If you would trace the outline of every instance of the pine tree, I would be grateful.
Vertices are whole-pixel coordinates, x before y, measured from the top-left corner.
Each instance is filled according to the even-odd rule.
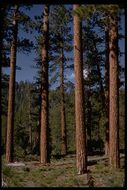
[[[13,138],[14,116],[14,110],[15,86],[15,77],[16,65],[16,61],[17,43],[18,25],[16,18],[16,15],[18,10],[18,6],[15,6],[14,12],[13,23],[13,37],[11,47],[10,67],[10,72],[9,87],[9,91],[8,106],[8,110],[7,127],[7,133],[6,150],[6,161],[8,162],[12,162],[13,160]]]
[[[114,168],[118,168],[120,167],[120,163],[119,144],[119,96],[118,77],[118,25],[117,14],[113,14],[115,15],[110,15],[110,20],[109,39],[109,62],[110,66],[109,71],[110,75],[109,76],[109,161],[110,165]]]
[[[10,8],[7,15],[8,24],[7,27],[9,28],[8,31],[9,34],[8,34],[6,39],[8,47],[9,48],[10,46],[10,70],[9,87],[8,104],[8,108],[7,127],[7,131],[6,150],[6,161],[8,162],[12,162],[13,160],[13,151],[14,145],[13,141],[14,133],[14,115],[15,97],[15,86],[16,68],[16,59],[17,49],[22,50],[24,51],[22,52],[29,51],[30,53],[30,47],[34,46],[32,45],[34,44],[30,43],[28,39],[24,39],[20,40],[18,37],[18,27],[19,23],[23,25],[25,30],[27,26],[25,26],[26,22],[27,24],[29,20],[29,17],[28,17],[21,12],[20,12],[19,8],[21,8],[17,5],[15,5],[11,7]],[[11,40],[11,46],[10,43],[9,43]]]
[[[76,15],[74,15],[74,65],[75,83],[75,110],[76,128],[76,158],[77,168],[78,174],[82,174],[86,172],[87,170],[87,159],[86,142],[86,133],[84,123],[84,102],[83,77],[83,66],[82,47],[81,43],[82,35],[82,30],[80,18]],[[80,7],[80,5],[74,5],[74,10],[75,12],[76,8]]]
[[[111,142],[111,137],[113,133],[109,131],[111,127],[111,121],[109,123],[109,113],[108,109],[109,109],[111,113],[112,108],[111,110],[112,101],[109,98],[109,91],[110,91],[108,86],[109,76],[109,65],[111,65],[111,63],[109,61],[109,57],[111,62],[111,50],[110,53],[110,57],[109,55],[108,57],[109,51],[109,47],[107,46],[111,46],[111,42],[112,40],[110,38],[110,45],[108,45],[110,37],[108,33],[110,32],[110,35],[112,34],[111,38],[114,38],[114,41],[116,41],[116,39],[111,32],[112,28],[109,32],[108,24],[112,16],[113,17],[115,16],[113,15],[120,13],[120,8],[118,5],[114,5],[110,4],[112,5],[93,5],[83,6],[77,10],[78,15],[82,18],[82,17],[87,18],[85,17],[90,18],[92,14],[93,16],[95,13],[95,15],[99,13],[99,20],[98,20],[96,16],[95,20],[99,21],[98,24],[101,28],[106,28],[104,27],[108,28],[106,29],[107,31],[103,30],[106,32],[106,51],[105,68],[106,72],[105,89],[105,110],[106,124],[105,137],[106,135],[105,142],[105,153],[107,156],[109,151],[109,147],[111,144],[115,147],[116,146],[116,149],[118,157],[117,160],[119,160],[119,151],[118,149],[119,145],[118,128],[119,128],[117,125],[116,130],[116,132],[114,138],[114,145],[112,140],[112,143]],[[116,98],[114,101],[114,104],[116,104],[116,117],[114,120],[113,118],[114,122],[118,123],[118,105],[117,107],[118,102],[117,98],[118,94],[117,92]],[[115,58],[120,54],[118,53],[120,52],[115,50],[114,55],[115,53],[114,60],[117,62],[118,60],[118,58]],[[111,156],[113,161],[113,156],[111,152],[112,147],[111,149],[110,147],[110,156],[109,154],[110,160],[110,164],[111,162]],[[115,65],[116,72],[118,72],[118,68],[116,68],[118,63],[117,63]],[[116,83],[113,89],[116,89],[116,91],[119,91],[117,90]],[[114,48],[118,50],[116,46],[117,45],[112,45],[116,47]],[[110,134],[110,140],[109,139],[109,132]],[[115,34],[116,30],[114,33],[114,35],[115,37]],[[121,70],[119,66],[119,71]],[[110,72],[110,77],[111,75],[111,70]],[[119,81],[116,82],[119,84]],[[108,102],[109,99],[110,105]],[[114,153],[115,152],[115,148],[114,149]],[[112,68],[111,66],[110,70]],[[117,42],[112,42],[115,43]],[[113,61],[113,56],[112,59]],[[110,87],[111,89],[111,84]],[[115,83],[115,81],[113,82]],[[111,115],[110,118],[111,119]],[[110,124],[110,128],[109,126]],[[109,140],[110,142],[109,144]],[[116,142],[117,140],[117,144]],[[119,18],[118,19],[119,21]],[[120,35],[119,36],[120,38]],[[117,37],[118,39],[118,36]],[[119,73],[120,75],[120,72]],[[118,76],[118,73],[117,74]]]
[[[103,40],[102,36],[98,35],[97,31],[93,29],[95,28],[94,27],[97,23],[93,16],[91,19],[86,22],[83,23],[83,35],[82,39],[83,45],[84,66],[84,70],[86,73],[84,76],[85,98],[85,113],[86,113],[85,117],[86,127],[87,127],[88,143],[87,147],[89,147],[89,151],[91,154],[93,150],[92,143],[93,140],[96,140],[101,150],[101,144],[98,142],[102,140],[102,138],[100,132],[104,133],[103,132],[103,129],[101,124],[100,121],[103,116],[105,112],[105,97],[103,83],[103,78],[101,70],[103,69],[104,58],[103,54],[104,50],[101,48],[100,50],[100,46],[103,44]],[[98,105],[96,107],[95,104],[97,103],[92,103],[93,97],[94,99],[95,94],[99,94],[96,98],[96,102],[98,101]],[[94,130],[96,130],[98,135],[97,134],[95,138],[94,136]],[[96,113],[95,109],[96,110],[98,111]],[[100,105],[98,108],[99,103]]]
[[[72,48],[71,49],[72,36],[70,33],[70,28],[69,24],[71,20],[70,10],[67,9],[65,5],[58,5],[53,7],[50,17],[50,38],[52,43],[50,44],[51,50],[50,50],[53,55],[51,58],[50,71],[56,71],[51,73],[51,76],[54,75],[56,80],[56,78],[59,79],[60,87],[60,92],[61,96],[60,105],[61,125],[61,153],[62,155],[66,155],[67,153],[67,126],[66,122],[65,105],[65,85],[66,87],[65,80],[66,82],[65,71],[70,67],[69,63],[70,57],[66,54],[70,52],[71,52]],[[51,81],[53,81],[53,77],[51,77]],[[55,24],[54,21],[54,20],[56,20]],[[67,64],[68,62],[68,66]]]
[[[32,94],[30,94],[31,90],[32,88],[33,90],[33,84],[32,84],[29,82],[25,81],[25,82],[22,81],[18,82],[20,83],[16,82],[15,87],[15,113],[14,132],[14,155],[16,158],[20,156],[24,156],[29,153],[32,153],[32,149],[31,151],[32,146],[30,145],[33,145],[29,142],[29,138],[31,134],[29,134],[29,127],[34,128],[35,124],[32,117],[31,118],[29,117],[33,115],[29,112],[34,109],[31,109],[32,103]]]
[[[45,4],[44,7],[44,13],[43,30],[43,38],[42,55],[42,65],[41,70],[42,74],[41,89],[41,123],[40,140],[40,162],[44,164],[45,164],[51,161],[50,160],[48,152],[48,132],[49,125],[48,120],[48,42],[49,34],[48,36],[49,30],[49,5]]]

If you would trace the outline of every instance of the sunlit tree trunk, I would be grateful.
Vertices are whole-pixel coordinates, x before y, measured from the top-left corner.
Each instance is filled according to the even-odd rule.
[[[12,162],[13,160],[13,141],[14,123],[14,110],[15,92],[15,84],[16,66],[16,58],[17,46],[17,42],[18,26],[16,18],[16,14],[18,10],[18,8],[16,5],[15,7],[13,21],[13,37],[11,46],[10,63],[10,70],[9,87],[8,105],[8,109],[7,126],[7,131],[6,148],[6,161],[8,162]]]
[[[119,168],[120,166],[119,144],[119,96],[118,77],[118,27],[117,18],[112,16],[110,18],[110,24],[109,39],[110,37],[109,44],[109,62],[110,66],[109,73],[110,73],[109,78],[109,161],[110,165],[114,168]]]
[[[40,140],[40,162],[44,164],[48,163],[49,162],[48,149],[48,131],[49,126],[48,123],[48,44],[49,22],[49,7],[46,3],[46,5],[44,5],[44,13],[43,30],[43,37],[42,54],[42,77],[41,94],[41,123]]]
[[[76,161],[78,174],[82,174],[86,172],[87,170],[87,161],[86,142],[86,131],[85,127],[84,108],[84,91],[83,86],[84,88],[83,81],[83,65],[82,46],[81,42],[82,40],[82,29],[81,22],[78,16],[75,13],[74,18],[74,65],[75,83],[75,110],[76,128]],[[74,10],[80,6],[81,5],[74,5]]]

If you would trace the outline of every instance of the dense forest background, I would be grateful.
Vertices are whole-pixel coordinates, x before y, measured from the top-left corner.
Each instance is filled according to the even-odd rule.
[[[49,83],[50,87],[49,94],[49,122],[51,133],[52,155],[60,154],[61,129],[60,126],[60,65],[59,58],[59,43],[57,40],[64,39],[65,43],[65,77],[65,108],[66,114],[67,136],[67,148],[68,152],[75,152],[75,126],[74,103],[74,81],[70,80],[69,75],[74,72],[72,53],[72,18],[71,14],[72,8],[71,6],[61,6],[51,6],[51,13],[49,19],[50,23],[49,27],[50,31],[50,44],[49,55],[50,59],[49,68]],[[106,123],[106,119],[103,113],[103,109],[104,103],[102,99],[102,92],[101,83],[103,88],[106,88],[104,76],[105,69],[104,67],[106,58],[104,48],[105,43],[104,23],[99,24],[99,15],[94,14],[87,22],[83,21],[83,25],[82,34],[83,32],[82,40],[84,48],[84,71],[87,71],[84,75],[85,107],[85,120],[87,128],[88,149],[94,148],[92,149],[104,151],[105,127]],[[16,82],[15,95],[14,133],[14,146],[16,158],[24,157],[31,154],[39,154],[39,127],[40,93],[40,49],[39,51],[41,36],[40,25],[42,17],[34,16],[35,20],[30,20],[30,18],[22,12],[20,16],[21,24],[24,32],[31,32],[32,30],[38,32],[38,37],[35,37],[36,41],[34,45],[37,55],[34,67],[39,70],[36,77],[35,75],[35,82],[24,81]],[[124,98],[125,94],[124,89],[124,65],[119,62],[119,109],[120,137],[120,149],[124,150],[124,118],[125,120],[124,107],[125,102]],[[9,75],[2,73],[2,152],[5,153],[7,118],[8,95],[9,83]],[[19,44],[18,51],[29,53],[34,47],[28,39],[23,39],[20,37],[22,41]],[[8,29],[5,35],[5,48],[4,52],[6,60],[3,66],[8,68],[9,64],[8,40],[12,37],[9,36],[11,29]],[[8,21],[11,25],[11,21],[9,17],[12,17],[12,10],[8,6],[8,9],[5,13],[5,17],[8,17]],[[60,38],[57,34],[62,30],[68,35],[63,34]],[[119,59],[124,52],[119,52]],[[62,27],[58,24],[63,20]],[[121,39],[123,35],[119,33],[120,39]],[[54,23],[54,19],[58,19],[56,23]],[[121,26],[120,21],[119,24],[119,32]],[[57,43],[53,44],[55,39]],[[99,67],[95,66],[100,63]],[[93,49],[93,45],[95,45],[95,49]],[[91,54],[94,50],[94,55]],[[25,6],[23,10],[27,9]],[[63,15],[66,15],[64,19]],[[97,63],[95,60],[97,57]],[[88,14],[89,16],[89,9]]]
[[[124,156],[125,148],[125,64],[123,59],[125,52],[123,45],[125,40],[124,28],[122,28],[124,20],[124,10],[123,6],[113,5],[66,5],[62,4],[58,5],[50,5],[44,4],[40,17],[32,12],[32,16],[27,15],[27,11],[30,11],[33,5],[4,5],[1,7],[2,17],[2,28],[1,32],[2,40],[2,54],[1,58],[2,62],[1,79],[1,105],[2,137],[1,141],[3,159],[6,155],[6,162],[9,163],[17,161],[39,161],[44,166],[53,159],[62,159],[76,156],[76,164],[78,174],[83,174],[88,172],[87,167],[88,162],[87,161],[87,156],[102,155],[109,159],[109,165],[115,169],[120,169],[120,153]],[[36,70],[36,74],[32,81],[24,80],[16,81],[17,70],[19,73],[25,64],[19,67],[17,63],[17,53],[25,54],[29,57],[33,51],[35,55],[32,68]],[[10,73],[4,72],[9,68]],[[121,170],[125,167],[121,165]],[[34,36],[31,39],[30,35]]]
[[[35,98],[35,91],[36,87],[33,83],[21,81],[22,82],[16,83],[16,97],[15,101],[16,105],[15,112],[14,140],[15,148],[15,153],[16,159],[21,160],[27,156],[32,155],[39,155],[39,131],[38,126],[39,122],[38,119],[38,115],[39,105],[34,106],[36,105]],[[91,102],[93,102],[91,106],[92,112],[91,127],[92,125],[91,134],[92,142],[92,146],[95,151],[100,151],[104,152],[104,148],[105,132],[104,133],[105,125],[105,119],[101,112],[101,103],[98,91],[93,93],[91,97]],[[54,90],[50,90],[49,97],[50,113],[49,117],[51,133],[52,141],[52,155],[60,155],[60,148],[61,150],[60,144],[61,140],[60,123],[59,112],[60,114],[60,97],[59,92],[60,94],[59,88]],[[66,117],[67,129],[67,141],[68,153],[75,153],[75,131],[74,108],[74,89],[71,84],[66,90],[65,97],[66,107],[66,111],[67,119]],[[124,134],[125,130],[124,126],[125,118],[125,94],[124,88],[120,88],[120,97],[119,104],[120,110],[119,114],[120,128],[120,149],[123,153],[125,144]],[[7,119],[7,101],[8,87],[7,83],[5,87],[2,91],[3,98],[2,100],[4,107],[2,115],[2,147],[3,155],[5,152],[6,131]],[[86,112],[88,113],[89,106]],[[87,117],[85,122],[88,122]]]

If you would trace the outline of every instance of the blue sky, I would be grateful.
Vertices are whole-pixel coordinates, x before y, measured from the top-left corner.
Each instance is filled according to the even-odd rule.
[[[34,60],[36,57],[36,55],[35,51],[32,51],[29,55],[21,53],[17,53],[17,66],[21,67],[23,69],[21,70],[17,70],[16,73],[16,81],[18,81],[18,82],[22,80],[25,81],[25,80],[30,81],[32,82],[37,73],[37,70],[32,66],[35,66],[35,62]],[[34,5],[31,9],[31,10],[26,12],[30,17],[34,18],[35,15],[38,16],[42,14],[43,9],[43,5]],[[124,52],[125,46],[125,40],[120,40],[119,42],[120,50]],[[29,39],[35,41],[35,37],[37,34],[35,31],[33,34],[29,34]],[[124,18],[122,18],[122,29],[121,31],[124,35],[125,31],[125,25]],[[125,60],[124,54],[120,59],[120,64],[124,65],[125,64],[124,60]],[[23,32],[19,31],[19,36],[28,37],[28,34],[26,34]],[[8,68],[4,68],[3,71],[4,72],[8,74],[9,74],[10,69]],[[68,74],[70,75],[68,76],[72,78],[73,81],[73,73]]]
[[[28,54],[29,55],[21,53],[17,53],[17,61],[16,65],[22,68],[20,69],[22,70],[16,70],[16,81],[18,81],[18,82],[22,80],[25,81],[25,80],[30,81],[32,82],[34,77],[36,76],[36,74],[37,70],[34,68],[32,67],[35,66],[35,62],[34,59],[36,58],[36,54],[35,51],[30,51],[32,52]],[[42,13],[43,9],[43,5],[35,5],[31,8],[30,12],[28,9],[25,13],[27,14],[33,19],[35,15],[38,16],[40,16]],[[19,36],[21,37],[25,37],[30,39],[31,40],[35,41],[35,36],[37,36],[37,32],[32,33],[34,34],[29,34],[29,35],[25,33],[24,32],[19,30]],[[8,74],[9,74],[10,70],[9,68],[3,68],[3,72],[4,72]]]

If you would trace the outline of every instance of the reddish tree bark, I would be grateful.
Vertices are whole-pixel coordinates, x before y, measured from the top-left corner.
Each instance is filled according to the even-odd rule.
[[[109,80],[109,161],[110,165],[114,168],[119,168],[120,166],[119,144],[119,96],[118,77],[118,29],[117,18],[112,16],[111,18],[110,16],[110,24],[109,39],[110,37],[109,46],[109,60],[110,66],[109,73],[110,71]]]
[[[13,141],[14,123],[14,110],[15,92],[15,85],[16,67],[16,61],[17,43],[18,25],[16,18],[16,12],[18,11],[18,7],[16,6],[14,11],[13,24],[13,37],[11,47],[10,64],[10,70],[9,87],[8,105],[8,109],[7,126],[7,131],[6,148],[6,162],[12,162],[13,160]]]
[[[74,18],[74,65],[75,83],[75,110],[76,128],[76,161],[78,174],[82,174],[86,172],[87,170],[87,160],[86,141],[86,131],[84,123],[85,122],[84,117],[84,96],[83,73],[83,65],[82,46],[81,42],[82,40],[82,29],[81,22],[78,16],[75,13]],[[74,10],[80,6],[81,5],[74,5]]]
[[[41,122],[40,139],[40,162],[44,164],[48,163],[49,162],[48,151],[48,127],[49,129],[48,120],[48,41],[49,23],[49,7],[48,5],[44,5],[44,13],[43,30],[43,37],[42,54],[42,77],[41,94]]]

